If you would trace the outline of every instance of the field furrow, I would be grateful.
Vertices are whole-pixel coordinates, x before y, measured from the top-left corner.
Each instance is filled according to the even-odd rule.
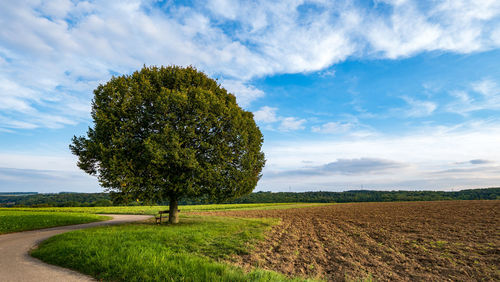
[[[500,200],[483,201],[411,202],[389,203],[366,203],[342,204],[298,209],[215,212],[209,213],[214,215],[248,217],[273,217],[281,219],[281,224],[274,227],[268,234],[265,240],[250,254],[236,259],[238,264],[248,267],[255,265],[284,273],[291,276],[322,278],[333,281],[365,279],[373,278],[385,281],[411,281],[415,280],[440,281],[500,280]]]

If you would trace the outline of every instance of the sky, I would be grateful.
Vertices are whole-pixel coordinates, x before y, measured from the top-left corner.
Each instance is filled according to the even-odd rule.
[[[0,139],[0,191],[73,192],[99,192],[103,190],[95,178],[80,171],[68,147],[73,135],[84,135],[92,122],[90,112],[94,89],[114,76],[129,74],[145,66],[166,65],[194,66],[207,74],[236,96],[240,106],[252,112],[264,136],[263,150],[267,160],[262,177],[255,191],[342,191],[356,189],[397,190],[454,190],[500,186],[500,0],[409,1],[232,1],[220,0],[198,1],[152,1],[0,0]]]

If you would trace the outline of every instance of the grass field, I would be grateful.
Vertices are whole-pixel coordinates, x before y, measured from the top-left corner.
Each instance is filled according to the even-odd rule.
[[[161,210],[168,210],[168,206],[114,206],[110,207],[58,207],[36,208],[0,208],[0,211],[22,211],[39,212],[37,211],[46,212],[73,212],[80,213],[103,214],[143,214],[152,215],[156,214]],[[329,204],[317,203],[262,203],[260,204],[222,204],[200,205],[190,205],[178,206],[182,213],[189,212],[211,211],[230,210],[253,210],[257,209],[261,210],[272,209],[282,209],[308,207],[322,205],[327,205]]]
[[[225,263],[233,257],[251,252],[252,245],[258,240],[263,238],[263,233],[279,220],[273,219],[252,219],[192,216],[182,216],[179,225],[155,225],[151,222],[87,229],[58,235],[42,243],[40,247],[32,252],[32,255],[46,262],[73,269],[92,276],[100,280],[110,281],[281,281],[288,280],[284,275],[259,269],[247,272],[235,266]]]
[[[107,219],[108,217],[90,214],[71,213],[51,212],[34,212],[22,211],[0,210],[0,234],[45,228],[66,225],[86,223]]]
[[[183,281],[280,281],[293,277],[339,281],[391,280],[400,281],[412,280],[421,281],[500,281],[500,200],[476,201],[408,202],[376,203],[357,203],[326,205],[298,205],[294,204],[266,205],[188,206],[183,214],[179,225],[154,225],[152,220],[146,223],[98,228],[63,234],[46,241],[33,255],[47,262],[71,268],[103,280],[132,281],[178,280]],[[153,210],[140,210],[136,207],[127,207],[137,213],[153,213],[166,207],[157,207]],[[261,240],[267,229],[266,238]]]

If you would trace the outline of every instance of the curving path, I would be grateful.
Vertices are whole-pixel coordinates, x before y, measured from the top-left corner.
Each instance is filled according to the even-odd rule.
[[[98,226],[126,223],[145,220],[151,217],[147,215],[105,215],[113,217],[111,220],[75,225],[55,227],[51,228],[29,231],[0,235],[0,281],[10,282],[11,281],[90,281],[94,281],[93,278],[68,269],[46,264],[30,256],[29,251],[42,241],[55,235],[74,230]]]

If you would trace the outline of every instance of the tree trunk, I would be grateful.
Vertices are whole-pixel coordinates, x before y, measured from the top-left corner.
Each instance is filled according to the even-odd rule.
[[[178,211],[178,204],[177,199],[172,197],[170,200],[169,207],[169,223],[174,224],[178,223],[179,222]]]

